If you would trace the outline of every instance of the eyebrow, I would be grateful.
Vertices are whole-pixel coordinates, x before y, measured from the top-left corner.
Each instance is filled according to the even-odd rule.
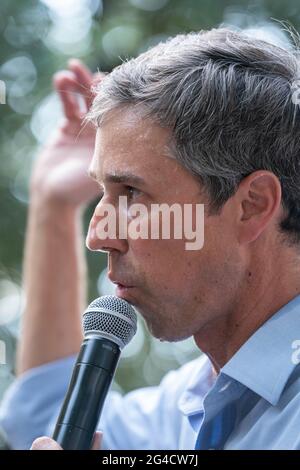
[[[121,183],[131,185],[133,184],[142,186],[146,184],[145,180],[142,178],[136,175],[129,172],[127,172],[118,174],[117,173],[111,174],[110,173],[106,174],[103,181],[105,182],[114,183]],[[93,179],[101,183],[101,182],[98,177],[94,170],[90,169],[88,171],[88,175]]]

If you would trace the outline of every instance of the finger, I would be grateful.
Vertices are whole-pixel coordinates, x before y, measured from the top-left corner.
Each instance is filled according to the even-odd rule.
[[[84,97],[87,108],[89,109],[93,98],[91,90],[91,87],[93,79],[93,74],[80,60],[76,59],[72,59],[68,61],[69,69],[73,72],[76,77],[78,84],[79,89],[83,97]]]
[[[76,93],[78,93],[78,87],[75,75],[68,71],[60,71],[54,75],[53,80],[54,86],[60,97],[62,103],[65,116],[69,119],[80,119],[80,108]]]
[[[108,73],[102,72],[98,72],[94,74],[91,89],[93,97],[94,99],[94,97],[97,92],[97,90],[98,86],[107,74]]]
[[[43,436],[45,437],[43,437],[37,438],[33,443],[30,450],[63,450],[59,444],[51,438]]]
[[[77,77],[80,83],[85,86],[88,86],[91,82],[93,78],[93,74],[85,64],[79,60],[73,58],[68,61],[68,65],[70,69]]]
[[[100,431],[96,431],[94,436],[93,443],[91,450],[99,450],[101,449],[101,445],[103,436],[103,433]]]

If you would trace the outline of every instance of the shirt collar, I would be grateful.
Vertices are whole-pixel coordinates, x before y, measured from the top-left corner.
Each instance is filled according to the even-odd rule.
[[[191,416],[203,411],[203,400],[206,394],[211,388],[213,386],[214,380],[212,373],[212,366],[210,361],[207,356],[203,354],[200,358],[192,362],[193,370],[191,373],[190,377],[184,390],[179,397],[178,404],[178,408],[184,415]]]
[[[300,340],[300,296],[297,296],[264,323],[247,341],[225,365],[221,370],[221,373],[226,375],[241,383],[265,399],[273,405],[277,404],[285,386],[292,372],[297,365],[297,361],[293,360],[293,353],[295,356],[295,340]]]

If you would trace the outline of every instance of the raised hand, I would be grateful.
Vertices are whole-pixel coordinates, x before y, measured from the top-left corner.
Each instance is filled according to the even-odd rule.
[[[64,118],[54,133],[41,151],[34,168],[31,184],[31,191],[36,195],[45,197],[48,201],[67,203],[74,207],[84,206],[99,194],[98,186],[87,175],[87,170],[94,151],[95,129],[90,125],[83,125],[83,119],[92,102],[93,98],[91,87],[102,78],[101,74],[93,74],[78,59],[72,59],[69,63],[69,70],[64,70],[56,73],[53,79],[54,86],[59,95],[64,110]]]

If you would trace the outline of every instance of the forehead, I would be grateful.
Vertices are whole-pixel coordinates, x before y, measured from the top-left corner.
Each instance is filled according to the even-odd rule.
[[[171,139],[171,130],[162,127],[152,120],[143,118],[136,112],[130,109],[122,110],[111,116],[97,131],[94,156],[90,167],[90,171],[100,183],[128,179],[126,175],[130,175],[133,182],[134,176],[143,181],[142,187],[148,193],[159,195],[161,200],[189,200],[194,197],[198,199],[201,190],[198,180],[172,156],[169,146]]]
[[[92,168],[94,172],[103,174],[115,170],[128,170],[146,173],[161,170],[165,167],[174,167],[179,165],[175,159],[170,157],[170,152],[168,146],[171,137],[171,133],[169,129],[163,128],[149,118],[142,118],[140,114],[130,109],[120,110],[109,117],[97,131],[95,150],[92,164]]]

